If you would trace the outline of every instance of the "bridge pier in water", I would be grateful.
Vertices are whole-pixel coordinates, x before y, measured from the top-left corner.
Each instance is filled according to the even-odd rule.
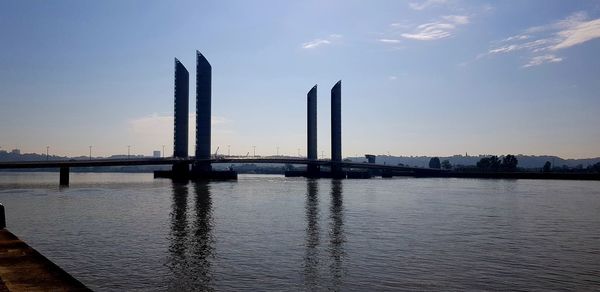
[[[339,163],[342,162],[341,118],[341,80],[335,84],[331,90],[331,163],[332,161],[331,168],[332,177],[337,178],[341,178],[345,177],[345,176]]]
[[[307,159],[316,161],[318,159],[317,142],[317,84],[307,93]],[[307,167],[306,177],[318,177],[320,170],[319,165],[315,164],[308,164]]]
[[[183,64],[177,59],[175,59],[175,75],[174,98],[174,150],[173,157],[180,158],[188,158],[188,140],[189,118],[189,73]],[[172,166],[173,177],[185,177],[189,171],[189,165],[186,163],[177,163]]]
[[[190,179],[237,179],[237,174],[234,170],[224,171],[216,171],[212,169],[211,163],[206,160],[211,160],[211,122],[212,76],[212,67],[206,58],[198,51],[196,51],[196,136],[195,157],[196,161],[192,164],[192,168],[190,175]]]
[[[211,91],[212,69],[210,64],[206,58],[198,51],[196,51],[196,115],[195,160],[191,166],[191,172],[188,162],[176,163],[173,166],[172,171],[154,171],[154,178],[170,178],[176,180],[230,179],[237,179],[237,174],[234,170],[224,171],[214,171],[209,160],[211,159]],[[179,158],[188,158],[188,130],[189,78],[188,72],[182,64],[175,58],[175,112],[174,157]]]
[[[317,141],[317,84],[307,93],[307,158],[309,162],[306,167],[306,171],[286,171],[284,176],[291,177],[295,177],[302,176],[312,178],[336,178],[340,179],[347,178],[371,178],[373,174],[369,171],[344,171],[341,165],[342,161],[341,120],[341,80],[335,84],[331,90],[331,160],[329,172],[323,171],[318,163],[310,163],[318,160]]]
[[[68,186],[69,184],[69,179],[70,171],[69,167],[65,166],[61,166],[63,167],[60,167],[59,178],[59,182],[60,186]]]

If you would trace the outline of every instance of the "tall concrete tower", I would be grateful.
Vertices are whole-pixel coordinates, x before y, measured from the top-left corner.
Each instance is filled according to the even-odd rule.
[[[210,64],[204,56],[198,51],[196,51],[197,55],[196,72],[196,138],[195,159],[198,160],[211,158],[211,79],[212,69]],[[211,171],[210,163],[197,163],[199,162],[193,164],[193,170],[197,172],[206,172]]]
[[[332,155],[331,158],[332,162],[341,162],[342,160],[341,128],[341,80],[335,84],[331,90],[331,151]],[[341,173],[341,167],[337,166],[332,166],[332,174],[335,176]]]
[[[307,158],[310,160],[318,160],[317,143],[317,84],[307,93]],[[315,174],[318,172],[318,166],[309,164],[307,168],[308,175]]]
[[[180,158],[188,158],[188,146],[189,100],[189,73],[181,62],[175,58],[175,75],[174,98],[174,150],[173,157]],[[181,164],[174,164],[172,169],[174,173],[180,174],[184,174],[189,171],[189,167],[187,163]]]
[[[179,158],[188,158],[188,145],[189,101],[189,73],[181,62],[175,58],[175,68],[174,107],[174,152],[173,156]]]

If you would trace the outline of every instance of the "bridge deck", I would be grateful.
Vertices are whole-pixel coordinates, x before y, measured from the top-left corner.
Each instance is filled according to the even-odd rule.
[[[326,166],[338,165],[344,168],[369,169],[375,169],[391,171],[416,172],[440,172],[440,169],[421,168],[376,164],[349,162],[333,162],[329,160],[311,160],[299,158],[226,158],[195,160],[192,158],[183,159],[179,158],[147,158],[137,159],[102,159],[80,160],[56,161],[29,161],[7,162],[0,162],[0,169],[16,169],[49,168],[72,167],[91,167],[114,166],[162,165],[170,165],[178,163],[185,163],[190,164],[196,162],[208,162],[216,164],[299,164],[309,165],[307,164]]]

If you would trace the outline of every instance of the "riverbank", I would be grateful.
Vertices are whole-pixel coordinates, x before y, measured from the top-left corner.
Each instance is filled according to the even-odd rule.
[[[415,173],[410,176],[417,177],[437,177],[460,178],[476,178],[499,179],[525,179],[548,180],[600,180],[600,173],[556,173],[550,172],[546,173],[542,172],[461,172],[447,171],[449,172],[429,173]]]

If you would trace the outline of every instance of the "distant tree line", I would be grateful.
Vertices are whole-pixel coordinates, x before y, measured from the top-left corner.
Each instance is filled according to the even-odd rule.
[[[556,171],[561,172],[572,172],[579,173],[583,172],[592,173],[600,173],[600,162],[598,162],[592,165],[590,165],[586,168],[585,169],[583,165],[580,164],[574,168],[564,165],[561,167],[553,167],[552,163],[550,161],[546,161],[542,168],[542,172],[552,172]]]
[[[432,157],[429,162],[429,168],[433,168],[437,169],[444,168],[442,169],[450,170],[452,167],[452,165],[448,159],[446,159],[440,162],[440,159],[437,157]]]
[[[508,155],[499,157],[494,155],[495,156],[483,157],[477,162],[475,167],[462,165],[452,165],[448,159],[441,161],[439,157],[432,157],[429,161],[429,168],[443,169],[448,170],[453,169],[460,172],[487,171],[485,172],[506,171],[508,172],[517,170],[519,162],[516,156],[509,153]],[[559,167],[554,167],[550,161],[546,161],[541,168],[541,172],[551,172],[555,171],[559,172],[580,173],[600,173],[600,162],[585,167],[581,164],[576,167],[570,167],[566,165]]]
[[[488,171],[513,171],[517,169],[518,159],[514,155],[510,154],[500,158],[497,156],[484,157],[478,161],[476,165],[477,169]],[[432,157],[429,162],[429,167],[438,169],[442,168],[448,170],[453,168],[452,164],[447,160],[440,162],[440,159],[437,157]]]
[[[501,159],[497,156],[493,156],[487,157],[481,159],[477,162],[476,167],[481,170],[490,171],[516,171],[518,164],[518,160],[513,154],[508,154]]]

